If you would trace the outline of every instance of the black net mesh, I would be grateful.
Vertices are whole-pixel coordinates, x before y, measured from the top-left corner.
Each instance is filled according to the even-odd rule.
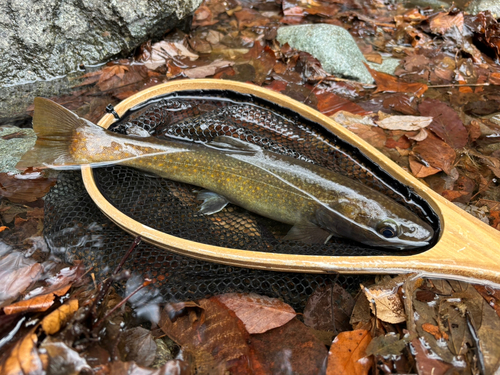
[[[274,152],[289,155],[330,169],[358,180],[392,197],[431,223],[438,235],[438,217],[420,197],[382,171],[358,151],[317,125],[287,109],[277,107],[261,99],[230,92],[206,91],[167,96],[151,100],[128,112],[109,129],[126,134],[136,132],[138,127],[157,137],[173,137],[190,141],[207,142],[220,135],[235,136]],[[231,204],[219,213],[207,216],[198,213],[200,202],[196,200],[196,187],[159,178],[128,167],[114,166],[94,170],[96,184],[104,196],[116,207],[130,217],[144,224],[172,235],[190,240],[213,245],[248,250],[291,254],[368,256],[389,254],[387,250],[375,249],[345,239],[333,239],[323,245],[308,245],[298,242],[281,240],[290,227],[252,213]],[[143,243],[129,265],[136,272],[148,274],[168,299],[188,300],[231,291],[251,291],[282,298],[293,306],[300,309],[308,295],[318,286],[329,282],[331,276],[260,271],[205,262],[174,254]],[[85,191],[80,178],[73,172],[65,172],[46,198],[45,235],[51,250],[62,253],[71,260],[79,258],[93,264],[98,274],[104,275],[114,268],[131,243],[131,238],[113,224],[99,211]],[[358,280],[350,276],[342,276],[339,282],[349,289],[358,285]],[[402,256],[425,250],[398,252]]]

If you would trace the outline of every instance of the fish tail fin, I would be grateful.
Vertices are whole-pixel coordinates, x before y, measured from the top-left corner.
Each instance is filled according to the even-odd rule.
[[[34,107],[33,128],[37,136],[37,140],[34,148],[27,152],[15,167],[22,170],[31,167],[41,168],[52,167],[58,167],[62,169],[71,169],[81,164],[76,161],[69,151],[75,135],[75,129],[87,126],[97,126],[86,120],[79,117],[71,111],[56,103],[48,99],[37,97],[34,100]]]

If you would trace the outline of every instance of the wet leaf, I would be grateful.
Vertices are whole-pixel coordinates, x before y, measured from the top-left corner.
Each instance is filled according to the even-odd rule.
[[[24,203],[29,202],[33,202],[47,194],[50,189],[55,183],[55,179],[44,178],[40,172],[30,172],[19,175],[10,175],[6,173],[0,173],[0,195],[7,198],[12,202]]]
[[[369,113],[358,105],[350,101],[332,93],[324,91],[319,91],[314,93],[318,100],[318,110],[322,113],[328,116],[332,116],[334,114],[339,111],[344,111],[348,112],[352,114],[361,115],[365,115]]]
[[[112,361],[107,367],[108,371],[110,371],[105,374],[114,375],[185,375],[189,375],[193,374],[192,370],[188,364],[184,361],[178,360],[172,360],[167,362],[161,367],[157,369],[147,368],[141,366],[133,362]]]
[[[500,317],[500,291],[496,289],[482,285],[474,284],[474,288],[478,291],[488,304],[489,305],[496,311],[498,316]],[[500,217],[497,219],[500,220]],[[500,211],[496,212],[500,213]]]
[[[450,107],[444,103],[437,100],[429,99],[425,99],[419,106],[419,110],[422,115],[433,117],[433,120],[429,127],[435,133],[444,141],[452,147],[457,148],[463,147],[467,144],[468,138],[467,130],[460,119],[457,113]]]
[[[237,369],[242,372],[249,371],[248,365],[254,360],[247,343],[249,335],[240,319],[216,298],[200,300],[201,313],[198,308],[188,308],[185,314],[172,321],[164,310],[162,313],[159,326],[168,336],[181,346],[184,354],[191,356],[193,368],[199,373],[210,373],[218,369],[230,371]]]
[[[380,121],[376,121],[376,124],[380,127],[384,129],[391,130],[399,130],[414,131],[419,130],[428,126],[432,121],[432,117],[416,116],[390,116]]]
[[[384,108],[389,108],[395,111],[401,112],[406,115],[412,115],[414,116],[420,114],[417,110],[416,99],[415,97],[402,94],[393,94],[384,99],[383,104]]]
[[[295,318],[283,326],[274,329],[261,334],[252,335],[251,338],[252,347],[255,351],[255,355],[262,367],[262,374],[279,374],[283,373],[300,374],[319,374],[324,367],[327,355],[327,351],[324,344],[318,340],[312,332],[301,322]]]
[[[48,315],[44,317],[41,324],[44,331],[49,335],[56,333],[60,330],[73,315],[78,309],[79,304],[77,299],[71,299],[52,312]]]
[[[368,374],[373,362],[372,356],[366,356],[366,349],[372,339],[370,333],[365,330],[353,330],[355,331],[342,332],[335,338],[331,345],[328,357],[328,361],[326,375],[333,375],[354,374],[352,375]]]
[[[263,333],[271,329],[282,326],[295,317],[296,313],[289,305],[277,299],[252,293],[247,294],[237,293],[230,293],[217,296],[216,298],[236,314],[236,315],[243,323],[249,334]]]
[[[85,271],[85,267],[83,263],[79,261],[75,261],[75,265],[68,267],[62,268],[58,273],[47,278],[43,280],[44,285],[34,289],[29,292],[26,296],[26,298],[32,298],[36,296],[49,293],[53,293],[58,296],[61,296],[65,294],[73,283],[81,278]]]
[[[431,353],[426,349],[426,345],[421,343],[421,339],[416,338],[412,340],[411,344],[416,354],[414,359],[416,360],[418,373],[421,374],[444,375],[453,367],[449,364],[439,360]]]
[[[389,334],[379,336],[372,339],[366,348],[366,355],[395,356],[399,356],[406,346],[411,340],[409,336],[401,339],[399,338],[399,334],[391,333],[387,333]]]
[[[450,339],[449,338],[448,334],[445,332],[441,332],[438,326],[436,326],[430,323],[426,323],[422,324],[422,329],[427,332],[431,334],[435,337],[436,340],[439,340],[443,338],[446,340]]]
[[[38,339],[33,329],[16,343],[12,348],[10,352],[0,364],[0,373],[7,375],[41,375],[45,373],[42,362],[37,351],[36,346]]]
[[[183,72],[184,75],[189,78],[204,78],[212,75],[216,73],[220,69],[226,67],[233,66],[234,62],[230,61],[220,60],[216,60],[211,63],[207,65],[185,70]]]
[[[386,142],[387,138],[383,130],[377,127],[370,126],[361,124],[353,124],[348,126],[347,125],[347,129],[351,131],[369,143],[373,146],[377,148],[381,148],[385,147]]]
[[[418,160],[427,164],[426,166],[433,167],[443,171],[448,174],[450,173],[457,154],[450,146],[429,133],[429,136],[424,140],[418,143],[413,149],[414,154],[418,155]]]
[[[9,304],[14,300],[30,286],[37,281],[42,275],[43,269],[42,265],[29,258],[25,258],[23,253],[18,252],[13,252],[0,259],[0,280],[3,280],[0,284],[0,307]]]
[[[332,286],[317,288],[309,298],[304,311],[304,323],[308,326],[321,331],[331,331],[337,334],[340,332],[350,330],[349,320],[355,304],[354,300],[348,292],[337,283]]]
[[[52,306],[55,296],[51,293],[44,295],[32,298],[32,299],[20,301],[16,303],[4,307],[4,313],[7,315],[13,314],[21,312],[38,312],[45,311]]]
[[[157,346],[152,336],[151,331],[141,327],[135,327],[124,331],[118,344],[118,348],[120,352],[122,360],[127,361],[132,361],[142,366],[148,366],[155,360]]]
[[[46,339],[40,347],[46,351],[48,358],[48,373],[52,375],[76,375],[91,371],[91,367],[87,364],[86,360],[79,355],[76,351],[68,347],[64,342]]]
[[[394,92],[411,93],[419,97],[428,89],[428,85],[421,83],[408,83],[400,80],[396,77],[386,73],[376,71],[367,67],[375,81],[377,86],[375,93],[380,92]]]
[[[461,12],[453,15],[444,13],[439,13],[434,17],[430,21],[430,28],[433,33],[441,34],[445,34],[449,29],[455,27],[460,32],[462,32],[464,24],[464,16]]]

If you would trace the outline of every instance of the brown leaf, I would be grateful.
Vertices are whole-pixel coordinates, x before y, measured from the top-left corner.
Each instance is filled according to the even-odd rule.
[[[417,161],[415,157],[410,155],[409,158],[410,168],[414,176],[418,178],[424,178],[428,176],[433,175],[441,171],[440,169],[429,166],[426,166]]]
[[[377,148],[381,148],[385,147],[386,142],[387,138],[383,130],[377,127],[370,126],[361,124],[353,124],[348,126],[347,125],[347,129],[351,131],[369,143],[373,146]]]
[[[128,329],[124,331],[118,344],[118,348],[121,355],[121,359],[125,361],[133,361],[142,366],[150,366],[156,355],[157,346],[152,336],[151,331],[142,327],[133,327],[135,328]]]
[[[240,319],[216,298],[199,300],[202,311],[200,313],[198,308],[188,308],[186,314],[172,321],[166,312],[162,312],[159,326],[166,334],[182,347],[184,353],[192,357],[192,365],[198,373],[212,373],[219,369],[223,371],[250,371],[248,366],[253,362],[253,355],[250,350],[247,343],[249,335]]]
[[[380,53],[376,52],[372,52],[368,53],[365,53],[364,56],[365,57],[367,61],[373,62],[378,64],[382,64],[383,60],[382,56]]]
[[[246,329],[250,334],[263,333],[271,329],[282,326],[295,317],[296,313],[289,305],[277,299],[252,293],[247,294],[239,293],[229,293],[215,297],[226,306],[235,313],[238,318],[244,323]]]
[[[339,111],[344,111],[348,112],[352,114],[361,115],[365,115],[369,113],[358,105],[348,100],[341,97],[330,92],[322,91],[316,91],[315,94],[318,100],[317,106],[319,111],[327,116],[331,116]]]
[[[421,327],[425,331],[431,334],[438,340],[442,338],[446,340],[450,339],[449,338],[448,334],[445,332],[441,332],[438,326],[436,326],[430,323],[423,323]]]
[[[389,334],[379,336],[372,339],[366,349],[366,355],[389,356],[399,356],[406,346],[409,341],[410,341],[409,337],[405,337],[402,339],[399,338],[399,334],[391,333],[387,333]]]
[[[464,16],[462,12],[452,15],[444,13],[439,13],[434,17],[430,21],[430,28],[433,33],[440,34],[445,34],[450,28],[455,27],[457,28],[459,32],[462,32],[464,24]]]
[[[41,360],[36,349],[37,337],[33,329],[15,344],[8,355],[0,365],[0,373],[7,375],[40,375],[45,374]]]
[[[308,326],[321,331],[332,331],[334,334],[351,329],[349,322],[355,303],[353,297],[343,288],[337,283],[332,286],[322,287],[317,288],[309,298],[304,311],[304,323]]]
[[[32,298],[36,296],[49,293],[53,293],[57,296],[61,296],[67,293],[72,284],[77,280],[83,275],[85,271],[85,267],[83,263],[79,261],[75,261],[75,264],[72,266],[63,268],[56,274],[43,280],[45,285],[34,289],[29,292],[26,296],[26,298]]]
[[[467,130],[460,119],[457,113],[450,107],[441,101],[432,99],[425,99],[419,106],[419,110],[422,115],[433,117],[433,122],[429,125],[429,129],[436,133],[441,139],[454,148],[459,148],[463,147],[467,144],[468,138]]]
[[[449,364],[441,361],[435,358],[424,346],[419,338],[416,338],[412,340],[411,344],[414,349],[416,353],[415,358],[417,365],[417,370],[419,374],[443,375],[453,367]]]
[[[416,102],[416,98],[414,96],[410,96],[402,94],[393,94],[384,99],[383,104],[384,108],[389,108],[395,111],[401,112],[406,115],[414,115],[414,116],[419,114],[417,110]]]
[[[44,317],[41,324],[44,331],[49,335],[56,333],[60,330],[73,315],[78,309],[79,304],[77,299],[71,299],[57,309],[52,312],[48,315]]]
[[[409,275],[402,275],[394,278],[386,277],[381,283],[367,287],[362,286],[363,291],[371,305],[371,310],[380,320],[394,324],[404,322],[406,319],[406,314],[404,308],[404,303],[399,292],[400,288],[404,283],[407,278],[408,280]]]
[[[193,15],[193,20],[192,25],[193,27],[202,26],[206,26],[213,25],[219,22],[215,17],[209,7],[204,5],[200,5],[196,10]]]
[[[38,312],[45,311],[52,306],[55,296],[51,293],[44,295],[32,298],[32,299],[20,301],[11,305],[4,307],[4,314],[8,315],[21,312]]]
[[[494,289],[490,287],[487,287],[483,285],[473,284],[474,287],[481,295],[486,301],[496,312],[499,317],[500,317],[500,292],[498,289]],[[500,217],[497,216],[499,221],[500,224]],[[496,212],[500,214],[500,211]]]
[[[414,154],[418,155],[419,159],[423,162],[428,163],[428,165],[441,170],[448,174],[451,172],[456,157],[456,153],[450,146],[429,133],[429,136],[423,141],[419,142],[413,149]]]
[[[207,65],[201,66],[195,68],[189,69],[184,70],[183,73],[186,77],[191,78],[204,78],[212,75],[216,73],[219,69],[230,66],[234,66],[234,62],[230,61],[220,60],[216,60]]]
[[[339,375],[350,374],[357,375],[368,374],[373,362],[372,356],[367,357],[365,351],[372,338],[369,332],[365,330],[355,330],[340,333],[333,341],[329,351],[326,375]]]
[[[494,73],[490,73],[488,81],[493,85],[500,85],[500,72],[492,72]]]
[[[5,231],[3,230],[10,229],[6,226],[0,226],[0,232]]]
[[[30,258],[25,258],[24,254],[20,252],[13,252],[0,259],[0,280],[3,280],[0,284],[0,307],[12,302],[32,284],[39,280],[43,272],[43,268],[41,264],[36,262]]]
[[[477,331],[479,348],[483,357],[484,361],[485,374],[496,374],[500,368],[500,356],[497,354],[500,353],[500,318],[486,301],[483,300],[481,322],[479,328],[475,327]]]
[[[242,29],[245,27],[253,27],[257,26],[258,27],[266,26],[270,21],[270,19],[261,15],[261,13],[256,10],[249,8],[243,8],[242,10],[234,13],[234,14],[238,21],[239,28]]]
[[[400,80],[396,77],[386,73],[381,72],[371,69],[367,66],[367,67],[375,81],[377,86],[375,93],[380,92],[395,92],[412,93],[419,97],[428,89],[428,85],[421,83],[408,83]]]
[[[85,359],[76,351],[67,346],[66,344],[61,341],[47,339],[41,344],[41,349],[45,350],[48,358],[48,374],[65,374],[72,375],[88,373],[92,373],[92,369],[87,363]]]
[[[279,374],[283,373],[300,374],[319,374],[324,367],[327,356],[327,351],[324,344],[317,339],[310,329],[296,318],[285,324],[285,325],[261,334],[256,334],[251,336],[252,347],[255,351],[255,356],[262,365],[262,374]]]
[[[468,193],[464,191],[450,190],[444,190],[441,195],[448,200],[452,202],[456,201],[460,201],[462,197],[463,197],[469,194]]]
[[[391,116],[376,122],[378,126],[384,129],[391,130],[395,130],[416,131],[426,127],[433,121],[432,117],[416,116]]]

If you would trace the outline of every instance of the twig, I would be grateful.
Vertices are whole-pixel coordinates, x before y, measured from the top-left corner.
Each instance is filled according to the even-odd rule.
[[[488,86],[491,84],[489,83],[478,83],[474,84],[457,84],[439,85],[431,85],[427,87],[429,88],[436,88],[455,87],[471,87]]]

